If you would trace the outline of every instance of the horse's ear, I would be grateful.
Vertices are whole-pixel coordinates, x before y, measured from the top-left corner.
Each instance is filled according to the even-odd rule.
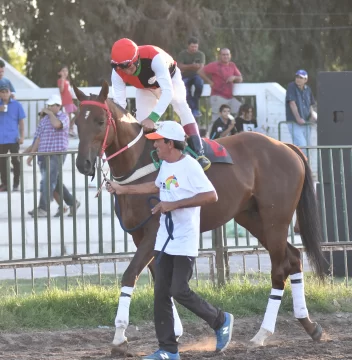
[[[109,91],[109,86],[108,84],[104,79],[101,90],[99,94],[98,98],[101,102],[105,102],[107,99]]]
[[[80,102],[88,99],[88,97],[80,90],[73,84],[72,86],[77,98]]]

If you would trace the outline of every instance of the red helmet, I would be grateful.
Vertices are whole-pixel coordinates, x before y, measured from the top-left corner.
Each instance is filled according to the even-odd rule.
[[[137,61],[139,56],[138,46],[131,40],[126,38],[124,38],[115,42],[112,48],[111,53],[111,65],[115,70],[117,66],[121,68],[126,68]]]

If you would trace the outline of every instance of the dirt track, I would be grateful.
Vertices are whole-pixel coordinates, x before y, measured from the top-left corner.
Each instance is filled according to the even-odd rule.
[[[315,343],[308,337],[297,321],[290,317],[279,317],[275,335],[271,337],[266,347],[254,349],[247,349],[248,340],[256,333],[260,325],[260,320],[256,318],[243,318],[235,320],[233,339],[227,351],[220,355],[213,352],[215,341],[212,331],[204,324],[186,324],[184,334],[180,342],[181,359],[218,359],[259,360],[277,359],[294,360],[352,359],[352,314],[318,314],[312,317],[321,324],[325,331],[321,342]],[[90,330],[75,330],[43,332],[9,333],[0,333],[0,359],[21,359],[25,360],[34,359],[69,360],[78,359],[83,360],[112,359],[109,346],[113,336],[113,329],[94,329]],[[128,332],[129,342],[128,350],[137,355],[153,352],[157,345],[155,337],[153,324],[147,324],[137,328],[131,325]],[[133,356],[128,359],[140,359],[140,356]],[[116,356],[116,357],[122,359],[126,356]]]

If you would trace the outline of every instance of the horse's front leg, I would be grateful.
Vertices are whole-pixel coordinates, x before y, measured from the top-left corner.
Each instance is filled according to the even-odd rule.
[[[129,311],[131,299],[134,290],[135,284],[142,270],[152,261],[154,253],[155,236],[159,225],[157,221],[155,225],[149,223],[148,231],[144,231],[144,236],[140,235],[143,239],[138,238],[138,234],[134,234],[134,241],[137,246],[137,250],[131,262],[123,275],[121,285],[121,290],[115,322],[116,329],[112,345],[112,353],[119,353],[126,350],[121,347],[128,342],[125,333],[125,332],[129,324]],[[183,328],[175,305],[173,303],[174,326],[175,334],[177,338],[183,335]],[[150,264],[150,269],[153,275],[154,273],[154,262]]]
[[[155,235],[157,231],[145,231],[143,237],[143,231],[133,234],[133,240],[137,247],[137,250],[132,260],[122,277],[121,286],[121,291],[119,299],[117,312],[115,320],[115,325],[116,329],[114,338],[112,343],[113,349],[121,346],[127,342],[127,339],[125,335],[125,331],[129,324],[129,311],[131,299],[135,286],[140,274],[147,265],[152,261],[154,253]]]

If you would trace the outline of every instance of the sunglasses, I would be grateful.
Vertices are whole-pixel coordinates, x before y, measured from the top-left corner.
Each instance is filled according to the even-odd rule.
[[[116,70],[116,68],[125,69],[129,68],[132,64],[133,64],[131,60],[130,60],[128,61],[127,61],[120,63],[111,62],[111,65],[112,69]]]

